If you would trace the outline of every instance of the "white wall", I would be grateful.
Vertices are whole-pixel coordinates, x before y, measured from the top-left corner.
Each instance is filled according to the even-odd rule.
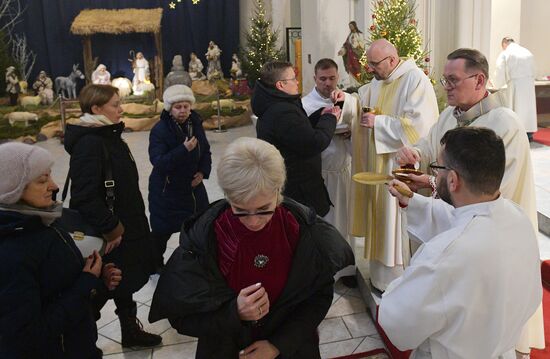
[[[303,94],[308,93],[314,87],[313,74],[313,68],[316,62],[320,59],[326,57],[334,59],[338,65],[341,80],[345,80],[348,76],[344,69],[344,65],[341,57],[336,55],[349,34],[348,22],[355,20],[355,9],[363,9],[357,5],[358,0],[301,0],[301,9],[302,46],[303,76]],[[361,31],[365,32],[360,23],[358,23]]]
[[[550,23],[548,16],[550,15],[550,1],[546,0],[523,0],[521,7],[521,25],[520,29],[521,39],[514,38],[519,44],[529,49],[534,54],[536,65],[536,77],[550,75],[550,43],[548,39],[550,33],[549,29]]]

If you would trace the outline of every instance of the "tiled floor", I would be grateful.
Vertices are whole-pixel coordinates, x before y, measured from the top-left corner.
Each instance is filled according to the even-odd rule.
[[[383,344],[374,327],[372,320],[366,311],[366,307],[357,290],[349,289],[337,282],[333,303],[325,320],[320,324],[319,331],[321,344],[320,348],[323,358],[328,358],[382,348]],[[158,277],[153,275],[147,284],[134,297],[138,304],[138,316],[143,323],[145,330],[160,334],[163,338],[163,345],[154,349],[136,350],[122,348],[120,344],[120,327],[114,311],[114,305],[111,300],[102,311],[102,317],[98,322],[99,337],[98,345],[104,352],[106,358],[114,359],[118,358],[135,359],[152,358],[156,359],[167,358],[176,358],[180,359],[193,358],[196,348],[196,338],[179,335],[166,320],[151,324],[147,320],[149,307]],[[532,151],[537,189],[537,204],[541,212],[550,215],[550,147],[533,144]],[[151,171],[151,165],[148,159],[148,132],[124,133],[138,166],[140,177],[140,187],[144,198],[147,199],[148,176]],[[212,132],[207,133],[212,149],[213,157],[213,169],[215,169],[221,152],[233,139],[243,136],[255,137],[254,126],[246,126],[220,134]],[[57,184],[63,186],[68,168],[68,156],[56,139],[38,144],[53,153],[56,159],[52,174]],[[205,184],[211,201],[222,198],[223,194],[217,185],[215,170]],[[550,239],[540,234],[539,239],[542,259],[550,259]],[[170,256],[178,242],[176,234],[169,241],[166,259]],[[149,205],[145,199],[145,206]],[[356,252],[362,253],[362,249]]]
[[[152,276],[149,281],[134,297],[138,304],[138,318],[142,321],[145,330],[161,335],[163,339],[162,346],[151,349],[137,350],[122,348],[120,344],[120,327],[114,311],[114,303],[110,300],[102,311],[102,318],[97,322],[99,331],[98,347],[102,349],[106,358],[115,359],[176,358],[181,359],[194,358],[197,343],[195,338],[180,335],[164,320],[152,324],[147,321],[149,307],[158,278],[158,276]],[[328,358],[371,350],[384,347],[367,312],[366,307],[358,291],[349,289],[337,282],[332,306],[319,328],[322,358]],[[151,171],[151,165],[148,159],[148,140],[149,132],[137,132],[133,133],[125,133],[124,137],[130,147],[137,164],[140,175],[140,187],[147,208],[148,176]],[[252,125],[220,133],[208,132],[207,134],[211,147],[213,162],[212,169],[216,168],[219,157],[226,145],[236,138],[244,136],[255,137],[255,130]],[[68,156],[57,140],[50,140],[39,144],[53,153],[56,159],[52,172],[53,178],[59,186],[63,186],[68,168]],[[205,184],[211,201],[222,198],[223,194],[217,184],[215,169]],[[169,242],[165,258],[169,257],[178,244],[178,235],[173,235]]]

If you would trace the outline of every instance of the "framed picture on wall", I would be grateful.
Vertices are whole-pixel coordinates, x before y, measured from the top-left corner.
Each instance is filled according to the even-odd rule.
[[[286,47],[287,61],[291,62],[293,65],[297,65],[295,63],[296,54],[295,53],[295,40],[297,39],[301,39],[301,28],[299,27],[289,27],[287,28],[286,29]]]

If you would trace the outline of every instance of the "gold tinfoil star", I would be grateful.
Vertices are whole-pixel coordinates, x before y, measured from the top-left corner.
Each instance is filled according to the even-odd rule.
[[[170,9],[175,9],[176,5],[174,2],[170,2],[169,5]]]
[[[199,0],[192,0],[192,3],[195,5],[199,3],[201,1]]]

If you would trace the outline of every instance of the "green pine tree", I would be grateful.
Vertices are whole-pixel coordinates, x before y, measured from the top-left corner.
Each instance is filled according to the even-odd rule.
[[[430,60],[427,53],[422,46],[422,40],[415,16],[416,4],[415,0],[380,0],[375,3],[372,16],[373,22],[369,30],[370,36],[370,43],[378,39],[385,38],[397,48],[399,56],[413,59],[422,70],[428,75],[430,71],[429,64]],[[361,61],[366,62],[366,55],[364,55]]]
[[[10,54],[10,47],[7,42],[6,36],[0,31],[0,96],[6,95],[6,89],[5,72],[6,68],[10,66],[14,66],[14,62]]]
[[[261,68],[266,62],[283,59],[283,52],[277,45],[278,33],[273,31],[271,21],[266,18],[266,13],[263,0],[256,0],[256,7],[254,15],[251,20],[251,26],[250,30],[246,35],[246,46],[241,52],[242,64],[242,68],[245,75],[251,88],[259,77]]]

